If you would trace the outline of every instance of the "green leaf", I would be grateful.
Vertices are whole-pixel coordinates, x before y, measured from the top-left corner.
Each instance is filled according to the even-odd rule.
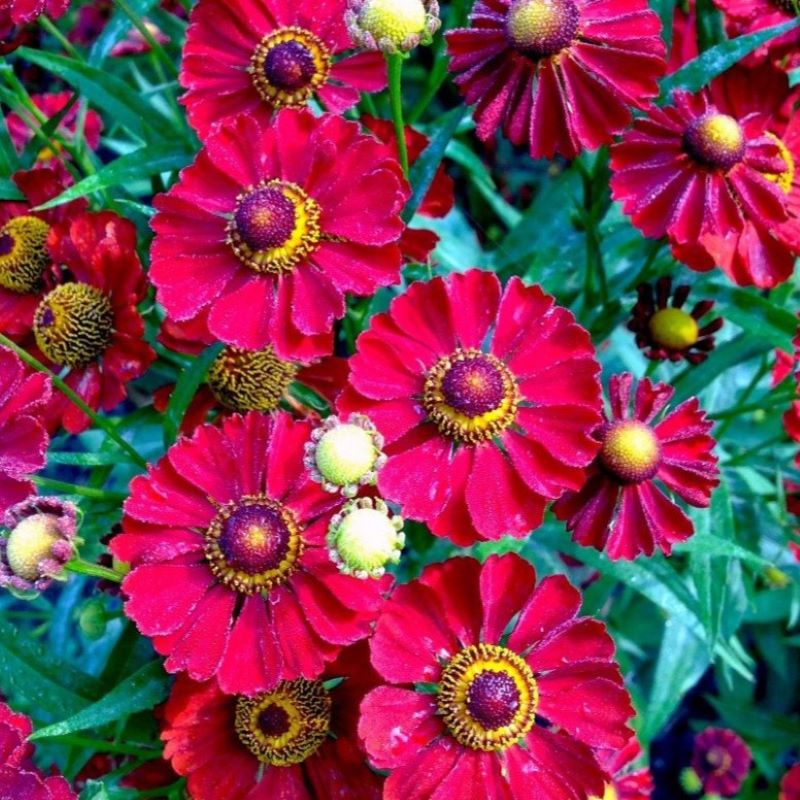
[[[0,178],[0,200],[7,201],[24,201],[25,198],[11,178]]]
[[[167,692],[167,677],[159,662],[153,661],[119,684],[98,701],[60,722],[41,728],[28,737],[32,740],[57,737],[91,728],[95,729],[124,718],[132,714],[152,708],[165,699]]]
[[[180,377],[170,398],[169,404],[164,419],[164,435],[165,447],[169,447],[176,440],[180,426],[190,403],[206,376],[207,371],[224,346],[220,343],[216,343],[208,348],[194,360],[190,367],[185,370]]]
[[[800,24],[800,20],[791,20],[783,24],[775,26],[723,42],[703,53],[697,58],[689,62],[676,72],[663,79],[661,83],[662,100],[669,93],[677,89],[682,89],[692,92],[696,92],[765,43],[774,38],[794,29]]]
[[[94,174],[90,175],[68,188],[59,195],[38,207],[39,211],[51,208],[98,191],[121,185],[153,175],[182,168],[192,159],[192,152],[184,147],[177,147],[173,144],[164,143],[146,146],[118,158],[110,163]]]
[[[50,451],[47,457],[49,463],[76,466],[81,466],[90,467],[104,465],[116,465],[120,463],[120,455],[118,452],[112,453],[85,453],[63,452],[56,452]]]
[[[89,65],[98,66],[103,62],[115,45],[125,37],[132,26],[131,22],[123,12],[117,8],[92,46],[88,56]],[[128,0],[130,8],[142,18],[158,3],[158,0]]]
[[[713,289],[714,297],[723,309],[724,317],[740,327],[750,336],[765,340],[775,347],[789,352],[793,351],[792,340],[797,331],[797,317],[787,307],[783,307],[751,290],[726,287],[720,287],[715,285]]]

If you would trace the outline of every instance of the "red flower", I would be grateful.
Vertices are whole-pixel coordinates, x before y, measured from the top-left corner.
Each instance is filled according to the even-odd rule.
[[[612,791],[607,790],[605,798],[617,800],[649,800],[653,791],[653,780],[648,768],[635,769],[632,765],[641,755],[641,747],[638,741],[634,737],[627,745],[620,750],[600,751],[599,760],[606,773],[612,778],[610,785]]]
[[[749,772],[751,763],[751,752],[746,743],[734,732],[728,729],[708,728],[698,735],[695,740],[692,761],[692,768],[701,780],[704,793],[726,797],[731,797],[737,794]]]
[[[781,788],[779,800],[800,800],[800,763],[791,768],[784,776],[781,782]]]
[[[367,659],[366,647],[349,648],[324,674],[325,680],[345,678],[328,690],[322,680],[311,681],[303,679],[282,682],[274,690],[251,697],[224,695],[212,681],[202,686],[180,675],[166,707],[166,726],[161,735],[166,744],[165,756],[171,760],[175,770],[188,778],[188,788],[194,800],[253,800],[335,798],[366,800],[380,800],[382,779],[369,769],[355,742],[357,711],[365,692],[379,682]]]
[[[445,217],[452,209],[455,201],[453,180],[446,173],[443,165],[439,165],[428,191],[420,203],[416,213],[423,217],[436,218]],[[400,243],[404,258],[410,262],[425,262],[440,238],[431,231],[421,228],[409,228],[403,234]],[[397,140],[392,122],[367,115],[363,115],[360,120],[363,125],[389,147],[393,157],[398,158]],[[412,166],[429,144],[428,138],[410,126],[405,127],[405,138],[408,152],[409,162]]]
[[[644,0],[478,0],[471,15],[472,28],[455,30],[446,34],[452,71],[459,74],[455,80],[468,104],[478,103],[475,112],[478,137],[487,141],[500,127],[515,145],[528,144],[532,157],[552,157],[557,152],[571,159],[583,149],[593,149],[610,141],[631,123],[631,106],[642,108],[658,93],[658,79],[666,69],[660,21]]]
[[[69,0],[0,0],[0,30],[33,22],[40,14],[45,14],[52,19],[56,19],[62,16],[68,10]]]
[[[342,57],[354,48],[344,21],[346,0],[319,0],[313,3],[287,3],[280,0],[210,0],[196,6],[191,15],[180,80],[187,92],[181,101],[186,105],[190,122],[204,141],[219,123],[238,115],[254,116],[262,125],[268,124],[274,112],[282,107],[301,108],[314,96],[331,112],[339,113],[353,106],[359,99],[361,91],[375,92],[385,88],[387,80],[385,62],[380,53],[360,53]]]
[[[30,333],[33,323],[33,316],[45,288],[53,283],[55,272],[47,243],[50,230],[53,225],[82,212],[88,207],[86,200],[82,199],[60,205],[46,211],[36,211],[35,207],[61,194],[72,180],[61,163],[54,163],[52,167],[18,172],[12,178],[25,197],[25,202],[0,202],[0,332],[15,338],[22,337]]]
[[[43,360],[58,370],[69,369],[65,381],[91,408],[110,411],[126,397],[125,385],[145,372],[156,355],[143,338],[145,325],[136,308],[145,291],[144,275],[136,250],[136,232],[133,224],[110,211],[96,213],[85,213],[55,226],[50,233],[48,244],[53,260],[67,269],[68,274],[43,296],[35,312],[33,328],[36,346]],[[48,407],[48,416],[71,433],[78,433],[88,427],[89,419],[64,396],[58,395]]]
[[[378,474],[381,495],[402,505],[404,515],[427,522],[433,532],[466,546],[478,539],[496,539],[507,534],[522,536],[541,524],[545,503],[583,485],[585,468],[599,447],[590,434],[600,421],[599,367],[587,332],[576,323],[573,316],[537,287],[527,287],[513,277],[502,294],[498,278],[491,273],[475,270],[414,285],[393,301],[387,313],[373,316],[369,330],[358,338],[358,353],[350,359],[351,386],[340,395],[339,411],[367,413],[385,439],[388,462]]]
[[[401,257],[397,242],[405,229],[399,215],[409,193],[395,161],[380,142],[359,132],[357,124],[329,114],[318,118],[307,111],[283,110],[269,127],[262,128],[254,119],[243,115],[211,137],[193,165],[182,171],[180,182],[154,202],[160,213],[154,217],[151,278],[168,313],[174,320],[189,320],[207,310],[210,332],[225,343],[258,350],[272,344],[280,357],[305,361],[332,352],[333,322],[345,314],[344,292],[368,295],[399,280]]]
[[[612,150],[612,197],[622,202],[634,225],[649,237],[667,236],[676,256],[695,270],[709,270],[720,260],[723,246],[735,250],[739,244],[748,251],[744,264],[733,266],[733,252],[719,264],[736,283],[769,287],[789,277],[781,268],[769,268],[770,249],[787,250],[768,232],[788,219],[787,195],[771,177],[786,172],[786,161],[777,139],[766,131],[767,118],[756,111],[749,99],[732,103],[731,94],[723,89],[727,80],[739,85],[737,74],[720,79],[712,89],[695,95],[675,91],[673,106],[651,109],[648,116],[640,119]],[[764,99],[772,96],[765,90]]]
[[[33,129],[17,113],[11,113],[5,118],[8,130],[17,151],[21,152],[33,138],[33,130],[38,129],[40,124],[29,116],[32,121]],[[37,94],[31,96],[31,100],[48,120],[62,112],[74,94],[70,92],[58,92],[60,93]],[[103,120],[95,110],[88,109],[83,121],[82,135],[88,147],[94,150],[98,147],[103,126]],[[78,107],[76,103],[66,114],[58,124],[57,132],[68,141],[74,141],[78,122]],[[38,154],[37,165],[45,164],[69,154],[61,151],[55,152],[46,146]]]
[[[674,390],[666,384],[654,384],[645,377],[635,391],[632,416],[630,410],[633,375],[612,376],[609,390],[612,418],[594,432],[602,449],[589,471],[588,481],[579,492],[568,494],[554,506],[555,515],[564,521],[578,543],[605,550],[610,559],[632,559],[642,553],[650,556],[657,546],[669,556],[674,543],[686,540],[693,534],[693,523],[662,490],[656,480],[689,504],[698,507],[707,507],[712,489],[719,483],[716,457],[711,452],[715,443],[709,432],[712,426],[695,397],[688,400],[654,424],[655,419],[668,403]]]
[[[31,759],[35,748],[26,741],[32,732],[31,720],[24,715],[13,712],[11,708],[4,703],[0,703],[0,796],[17,800],[76,800],[76,796],[71,790],[66,780],[61,776],[45,777],[37,768]]]
[[[578,616],[582,596],[562,575],[544,578],[537,586],[534,568],[515,554],[491,556],[483,566],[471,558],[457,558],[426,568],[420,578],[397,588],[383,609],[370,644],[372,663],[388,685],[373,690],[362,703],[359,731],[374,767],[391,771],[384,790],[384,800],[422,800],[468,796],[463,788],[480,784],[482,799],[545,797],[551,800],[575,800],[604,794],[605,776],[591,748],[622,748],[632,735],[625,722],[634,714],[614,657],[614,644],[601,621]]]
[[[363,581],[342,575],[328,558],[325,542],[329,516],[342,502],[310,480],[303,466],[303,449],[312,429],[309,423],[294,421],[284,412],[273,417],[252,413],[226,419],[220,427],[200,426],[191,439],[181,439],[147,475],[135,478],[125,507],[124,532],[113,539],[110,546],[115,557],[134,566],[122,585],[128,600],[124,609],[161,654],[168,656],[165,667],[172,672],[184,670],[198,682],[215,677],[223,692],[249,694],[273,689],[281,680],[316,679],[344,646],[367,636],[386,581]]]
[[[35,486],[26,476],[44,468],[49,440],[42,418],[51,395],[50,379],[41,373],[28,374],[25,366],[15,354],[4,348],[0,348],[0,514],[35,493]]]

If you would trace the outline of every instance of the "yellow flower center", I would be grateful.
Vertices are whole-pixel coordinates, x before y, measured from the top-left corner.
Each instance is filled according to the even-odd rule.
[[[39,564],[50,557],[53,545],[61,538],[58,529],[58,520],[51,514],[36,514],[21,520],[9,534],[6,544],[6,555],[9,566],[16,576],[29,581],[35,581],[42,576]]]
[[[771,181],[776,183],[782,191],[786,194],[790,193],[794,184],[797,166],[791,152],[786,146],[783,141],[771,133],[767,133],[767,136],[774,141],[780,152],[782,158],[786,165],[786,169],[779,173],[765,173],[764,177]]]
[[[602,462],[609,471],[623,483],[637,483],[650,478],[657,472],[660,461],[661,451],[658,439],[652,429],[638,420],[623,420],[609,424],[604,432],[600,457]]]
[[[47,240],[50,228],[46,222],[34,216],[24,215],[10,219],[0,230],[0,286],[6,289],[20,294],[34,291],[39,287],[43,273],[50,262],[50,258],[47,246]]]
[[[430,420],[435,423],[443,434],[465,443],[474,444],[493,438],[514,422],[520,397],[517,382],[505,364],[492,355],[471,348],[457,350],[452,354],[441,359],[428,373],[424,386],[422,404]]]
[[[235,730],[242,744],[261,762],[272,766],[285,767],[302,763],[318,749],[328,736],[331,720],[331,699],[321,681],[298,680],[282,682],[274,691],[252,697],[237,697],[235,712]]]
[[[226,347],[214,361],[209,369],[207,381],[212,392],[219,402],[226,407],[235,411],[244,412],[252,410],[267,412],[276,410],[282,398],[297,374],[297,366],[278,358],[271,347],[262,350],[252,351],[234,347]]]
[[[371,35],[378,44],[385,42],[396,48],[401,48],[408,39],[421,36],[425,33],[427,24],[427,15],[425,6],[422,0],[367,0],[361,8],[358,18],[360,28]]]
[[[654,340],[663,347],[674,350],[684,350],[696,344],[699,334],[698,322],[689,314],[677,308],[664,308],[656,312],[650,320],[649,327]]]
[[[488,752],[503,750],[519,742],[533,728],[538,701],[538,686],[531,669],[519,655],[504,647],[486,644],[468,646],[455,656],[445,668],[440,682],[437,703],[442,720],[454,738],[461,744],[472,749]]]
[[[34,315],[34,332],[37,345],[47,358],[54,363],[75,368],[84,366],[98,358],[108,346],[112,338],[114,317],[110,300],[100,289],[85,283],[69,283],[59,285],[42,299]]]
[[[275,107],[303,107],[314,92],[324,85],[329,75],[332,63],[330,51],[319,38],[307,30],[297,27],[285,27],[267,34],[258,45],[252,55],[249,70],[254,87],[263,100]]]
[[[694,121],[684,133],[684,145],[687,152],[698,162],[706,166],[727,171],[742,160],[745,150],[745,140],[744,133],[738,121],[731,116],[717,112],[708,112]]]
[[[298,567],[304,548],[300,527],[290,509],[263,495],[251,495],[232,501],[221,507],[205,534],[205,556],[211,570],[221,583],[243,594],[266,592],[286,582]]]
[[[555,55],[573,42],[577,35],[580,21],[580,12],[574,0],[515,0],[510,6],[506,23],[507,35],[512,45],[521,52],[535,58],[540,58]]]
[[[319,218],[321,213],[318,204],[295,184],[278,180],[264,182],[257,187],[244,193],[237,198],[237,205],[227,225],[227,242],[239,260],[255,272],[277,274],[286,273],[316,250],[320,239]]]

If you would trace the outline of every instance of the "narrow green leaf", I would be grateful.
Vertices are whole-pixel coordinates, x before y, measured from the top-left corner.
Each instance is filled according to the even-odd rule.
[[[50,451],[47,457],[49,463],[76,466],[87,466],[116,465],[120,463],[121,459],[119,453],[86,453],[64,452],[56,452]]]
[[[715,298],[724,310],[724,317],[740,327],[750,336],[769,341],[771,345],[789,352],[793,349],[792,340],[797,331],[797,316],[789,310],[789,306],[781,306],[751,290],[728,287],[720,287],[715,285],[713,290]]]
[[[13,181],[9,178],[0,178],[0,200],[19,201],[24,201],[24,196]]]
[[[120,9],[116,8],[113,14],[92,46],[88,58],[89,64],[93,66],[99,66],[105,59],[114,47],[118,43],[127,35],[132,26],[131,22],[128,18]],[[157,4],[159,0],[128,0],[131,9],[143,17]]]
[[[167,677],[159,662],[151,662],[123,681],[98,701],[60,722],[42,728],[34,732],[29,738],[33,740],[56,737],[91,728],[95,729],[124,718],[132,714],[152,708],[163,700],[167,693]]]

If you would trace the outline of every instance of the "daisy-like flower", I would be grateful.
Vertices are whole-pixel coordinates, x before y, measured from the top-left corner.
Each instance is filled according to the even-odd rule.
[[[692,760],[692,768],[700,780],[704,794],[732,797],[738,793],[750,770],[751,762],[751,752],[746,743],[732,730],[717,728],[707,728],[695,738]]]
[[[0,703],[0,796],[17,800],[77,800],[65,778],[59,775],[44,776],[32,762],[34,747],[26,741],[32,732],[31,720],[24,715],[15,713],[6,703]]]
[[[646,117],[639,118],[612,151],[612,196],[620,202],[634,224],[647,236],[657,238],[667,235],[676,257],[698,271],[712,269],[717,262],[736,283],[770,287],[789,276],[768,266],[769,257],[762,252],[770,246],[787,249],[768,233],[788,220],[787,194],[771,177],[786,172],[786,161],[779,142],[766,129],[767,119],[748,103],[733,103],[719,85],[730,79],[724,76],[715,88],[694,95],[681,91],[674,94],[674,105],[663,108],[652,107]],[[739,266],[733,264],[733,254],[741,243],[747,256]],[[766,235],[760,248],[753,234],[760,231]],[[732,251],[727,258],[719,259],[724,247]]]
[[[372,317],[369,330],[358,337],[357,354],[350,359],[350,385],[338,399],[339,411],[366,413],[384,437],[387,462],[378,475],[378,486],[384,498],[399,503],[406,517],[425,521],[436,535],[447,536],[461,546],[509,534],[522,536],[541,524],[545,503],[584,485],[584,470],[599,449],[591,434],[600,421],[599,367],[587,332],[575,322],[574,317],[538,287],[526,287],[514,277],[504,290],[495,274],[475,270],[413,285],[392,303],[388,312]]]
[[[368,295],[399,280],[401,257],[398,242],[405,228],[399,216],[409,192],[396,161],[381,143],[360,133],[358,125],[329,114],[315,118],[310,112],[285,108],[269,127],[262,127],[251,116],[242,116],[210,137],[194,164],[182,171],[179,183],[157,199],[150,276],[171,319],[189,320],[207,311],[210,333],[227,344],[256,351],[272,344],[279,357],[306,361],[332,353],[333,323],[345,314],[345,292]]]
[[[52,167],[17,172],[12,178],[25,197],[25,202],[9,201],[0,203],[0,332],[15,338],[23,337],[31,332],[34,313],[46,287],[52,285],[54,278],[53,260],[47,244],[52,226],[84,211],[88,205],[84,198],[43,211],[33,210],[39,205],[61,194],[71,181],[63,165],[54,163]]]
[[[791,768],[784,776],[781,782],[779,800],[800,800],[800,763]]]
[[[683,307],[687,300],[690,290],[688,285],[678,285],[673,292],[671,279],[665,276],[658,280],[654,290],[652,284],[641,284],[638,288],[638,300],[632,311],[632,317],[627,326],[636,336],[636,343],[649,359],[679,361],[684,359],[692,364],[698,364],[705,360],[715,344],[714,335],[723,325],[723,318],[716,318],[701,325],[703,318],[712,310],[714,303],[710,299],[697,302],[691,312],[684,311]]]
[[[64,566],[74,555],[77,526],[77,509],[73,504],[54,497],[32,497],[6,510],[3,523],[9,534],[0,539],[0,586],[23,592],[39,592],[45,589],[63,572]]]
[[[295,421],[286,413],[271,416],[254,413],[229,417],[218,427],[208,425],[198,428],[193,437],[181,439],[147,475],[133,479],[121,533],[109,545],[115,558],[133,565],[121,588],[128,598],[124,609],[143,634],[152,638],[156,651],[168,657],[165,666],[169,672],[186,671],[196,681],[215,679],[224,693],[247,694],[273,690],[281,680],[316,679],[345,646],[367,636],[389,580],[364,582],[341,574],[328,555],[326,541],[330,514],[341,505],[341,497],[327,493],[309,478],[303,463],[303,448],[311,433],[311,423]]]
[[[640,381],[632,399],[633,375],[627,374],[612,376],[609,389],[612,416],[594,432],[602,449],[589,471],[588,479],[581,491],[566,495],[554,505],[557,518],[566,520],[574,539],[581,544],[604,550],[611,559],[633,559],[640,554],[651,555],[657,547],[669,555],[674,544],[685,540],[693,534],[692,522],[661,488],[660,484],[694,507],[708,507],[712,490],[719,483],[717,461],[712,452],[715,443],[710,434],[712,423],[707,419],[696,398],[691,398],[656,422],[675,391],[666,384],[654,384],[647,378]]]
[[[382,779],[368,768],[356,743],[357,708],[366,692],[380,682],[369,663],[366,645],[346,649],[318,680],[299,679],[282,682],[270,691],[252,696],[224,695],[214,683],[198,684],[180,675],[167,704],[164,731],[165,755],[179,774],[187,777],[188,790],[194,800],[253,800],[332,798],[380,800]]]
[[[18,113],[11,113],[5,118],[10,136],[18,152],[22,152],[34,136],[33,130],[38,129],[39,123],[26,111],[26,116],[30,121],[30,125]],[[61,113],[73,96],[71,92],[57,92],[59,93],[36,94],[31,96],[31,101],[48,120]],[[95,111],[90,109],[86,112],[82,125],[82,135],[88,147],[93,150],[98,147],[103,126],[102,117]],[[79,106],[75,104],[61,120],[55,131],[70,142],[74,141],[78,123]],[[37,158],[37,165],[45,165],[57,158],[62,158],[69,155],[60,147],[56,153],[51,147],[46,147],[39,151]]]
[[[591,748],[623,748],[632,735],[626,723],[634,713],[614,658],[614,644],[601,621],[579,616],[581,594],[562,576],[547,577],[537,584],[533,567],[515,554],[491,556],[483,566],[472,558],[457,558],[426,568],[419,579],[398,587],[383,609],[370,644],[372,663],[387,685],[374,689],[362,702],[359,730],[372,765],[389,772],[384,791],[385,800],[417,800],[463,796],[463,787],[479,785],[486,800],[539,797],[557,800],[603,796],[607,779]]]
[[[346,0],[324,0],[311,3],[287,3],[280,0],[205,0],[196,6],[191,15],[180,78],[181,84],[187,91],[182,101],[186,106],[190,123],[204,141],[219,122],[240,114],[255,116],[265,127],[278,109],[303,107],[315,96],[331,112],[339,113],[355,105],[362,91],[379,91],[386,86],[386,67],[379,53],[352,53],[355,46],[348,33],[344,19]]]
[[[348,0],[345,18],[349,33],[358,46],[374,51],[378,50],[384,53],[406,53],[422,43],[430,43],[432,36],[440,28],[439,7],[437,0]]]
[[[65,381],[91,408],[110,411],[126,397],[126,384],[144,373],[156,355],[144,339],[144,323],[135,306],[143,299],[146,286],[143,271],[136,250],[136,231],[133,224],[111,212],[84,213],[51,229],[48,244],[53,260],[67,269],[68,274],[43,296],[35,311],[33,330],[36,346],[44,361],[58,371],[68,369]],[[48,415],[71,433],[78,433],[89,425],[88,417],[59,393],[48,407]]]
[[[470,17],[471,27],[446,33],[451,69],[467,103],[477,105],[474,113],[479,138],[487,141],[500,127],[514,144],[528,146],[533,157],[552,157],[557,153],[571,159],[584,149],[592,149],[608,143],[631,123],[631,107],[643,108],[658,92],[658,80],[666,68],[660,20],[644,0],[478,0]]]
[[[633,737],[626,746],[619,750],[609,751],[600,751],[598,755],[599,762],[611,779],[606,786],[606,791],[603,797],[596,800],[649,800],[653,791],[653,781],[650,771],[647,767],[637,769],[633,764],[640,758],[642,751],[639,742]]]
[[[50,378],[41,373],[29,374],[21,360],[13,352],[0,347],[0,512],[4,512],[15,504],[23,501],[35,492],[34,484],[26,476],[44,468],[49,439],[42,417],[51,398]]]

